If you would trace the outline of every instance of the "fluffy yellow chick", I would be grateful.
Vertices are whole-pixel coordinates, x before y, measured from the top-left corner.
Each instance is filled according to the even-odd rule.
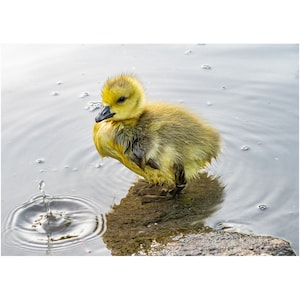
[[[185,186],[188,181],[196,178],[199,173],[199,169],[203,168],[215,158],[220,150],[220,136],[216,129],[207,124],[202,120],[179,105],[146,101],[144,89],[135,76],[123,74],[106,80],[102,92],[102,102],[104,106],[95,119],[93,134],[94,143],[101,157],[109,156],[118,160],[132,171],[144,177],[149,183],[162,184],[175,187],[173,195],[178,194]]]

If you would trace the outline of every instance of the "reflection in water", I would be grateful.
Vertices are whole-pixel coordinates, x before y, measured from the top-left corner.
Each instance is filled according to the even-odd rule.
[[[202,173],[198,179],[188,185],[183,194],[179,195],[177,199],[173,199],[161,196],[161,187],[157,186],[151,186],[143,180],[140,180],[131,187],[126,197],[122,199],[120,204],[114,206],[112,211],[106,215],[107,229],[103,236],[103,240],[111,250],[113,255],[130,255],[142,249],[146,251],[150,246],[153,240],[163,243],[168,241],[171,236],[175,234],[192,232],[199,229],[208,230],[204,226],[205,219],[217,210],[219,205],[223,200],[223,192],[224,188],[220,183],[218,179],[210,176],[206,173]]]

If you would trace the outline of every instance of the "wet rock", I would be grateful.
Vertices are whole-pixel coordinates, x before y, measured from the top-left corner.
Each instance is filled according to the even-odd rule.
[[[280,239],[267,236],[258,236],[243,234],[235,232],[229,232],[212,230],[210,231],[188,234],[182,237],[178,240],[172,241],[165,244],[158,243],[155,241],[152,243],[149,251],[142,250],[135,254],[137,255],[168,256],[173,255],[180,256],[184,256],[188,255],[193,256],[199,255],[204,256],[208,256],[212,255],[217,256],[295,256],[295,253],[288,242]]]

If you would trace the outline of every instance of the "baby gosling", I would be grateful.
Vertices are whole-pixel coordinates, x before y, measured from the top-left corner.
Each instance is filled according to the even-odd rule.
[[[220,136],[218,131],[193,114],[178,105],[146,101],[144,89],[135,76],[123,74],[107,80],[102,89],[102,99],[103,107],[100,113],[96,116],[93,134],[94,143],[101,157],[109,156],[118,160],[128,168],[139,175],[143,176],[149,183],[164,184],[175,187],[172,193],[174,197],[185,187],[187,183],[199,175],[199,170],[216,158],[220,150]]]

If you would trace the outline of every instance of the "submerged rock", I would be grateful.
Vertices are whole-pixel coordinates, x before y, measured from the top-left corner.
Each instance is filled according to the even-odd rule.
[[[217,178],[213,178],[205,174],[201,174],[200,178],[185,188],[185,193],[181,195],[176,199],[167,196],[167,189],[154,185],[150,185],[143,180],[139,180],[130,188],[126,197],[122,199],[119,205],[114,205],[111,212],[106,215],[106,225],[107,229],[103,235],[103,240],[111,250],[113,255],[131,255],[138,252],[142,249],[150,249],[152,241],[165,242],[170,241],[170,237],[182,233],[187,233],[204,228],[204,220],[210,215],[217,210],[218,206],[223,200],[223,192],[224,188]]]

